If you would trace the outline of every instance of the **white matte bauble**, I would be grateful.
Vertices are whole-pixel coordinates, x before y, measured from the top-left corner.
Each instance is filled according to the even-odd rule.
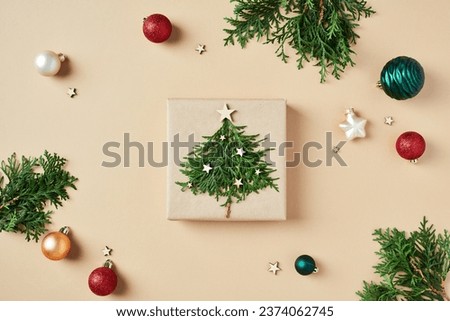
[[[34,64],[39,73],[44,76],[52,76],[56,75],[59,71],[61,66],[61,62],[65,61],[65,56],[62,54],[57,54],[51,51],[45,50],[47,51],[40,52],[35,58]]]

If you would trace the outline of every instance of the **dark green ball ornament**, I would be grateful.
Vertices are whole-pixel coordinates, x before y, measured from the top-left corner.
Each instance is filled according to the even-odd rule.
[[[423,67],[421,66],[419,62],[412,58],[404,56],[400,56],[389,61],[383,68],[381,72],[380,81],[378,82],[378,86],[383,89],[386,94],[392,98],[399,100],[403,100],[411,98],[417,95],[423,87],[425,79],[425,75]]]
[[[300,255],[295,261],[295,270],[300,274],[305,276],[314,273],[318,272],[318,269],[313,258],[311,256],[307,255]]]

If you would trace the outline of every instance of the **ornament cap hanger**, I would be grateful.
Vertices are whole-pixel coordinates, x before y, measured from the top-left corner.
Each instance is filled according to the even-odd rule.
[[[60,61],[63,62],[66,60],[66,56],[62,53],[58,53],[57,55]]]
[[[70,233],[70,228],[68,226],[64,226],[58,231],[66,235],[68,235],[69,231]]]
[[[346,108],[345,115],[355,115],[355,113],[354,108],[348,108],[347,110]]]
[[[104,264],[103,266],[111,269],[113,266],[114,265],[112,260],[111,259],[107,259]]]

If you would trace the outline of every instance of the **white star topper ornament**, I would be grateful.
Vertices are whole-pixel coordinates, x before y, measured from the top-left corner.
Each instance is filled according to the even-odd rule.
[[[366,136],[365,127],[367,120],[356,116],[353,108],[351,108],[346,110],[346,120],[338,125],[344,132],[348,140],[352,140],[358,137],[363,138]]]
[[[232,109],[228,109],[228,105],[226,104],[224,104],[223,109],[217,111],[220,115],[221,118],[220,119],[221,122],[226,119],[230,120],[232,122],[231,114],[237,110]]]

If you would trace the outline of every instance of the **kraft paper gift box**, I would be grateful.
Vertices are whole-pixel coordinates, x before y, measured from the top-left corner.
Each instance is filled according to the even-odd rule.
[[[168,139],[169,145],[167,185],[167,219],[172,220],[239,221],[274,221],[286,219],[286,182],[285,151],[279,146],[286,141],[286,103],[284,99],[262,100],[210,99],[169,99],[167,103],[168,113]],[[225,202],[225,198],[220,198],[218,202],[215,197],[207,194],[200,194],[194,195],[189,189],[183,190],[176,182],[188,182],[187,176],[180,172],[180,164],[189,153],[188,143],[191,136],[190,146],[207,140],[202,136],[212,136],[222,125],[221,116],[218,110],[222,110],[225,104],[236,111],[231,114],[233,124],[237,126],[245,126],[244,135],[259,135],[256,139],[270,138],[272,150],[267,152],[271,163],[271,167],[277,170],[269,175],[275,178],[279,178],[275,181],[278,186],[279,191],[268,187],[249,194],[244,200],[238,203],[233,199],[230,217],[226,218],[226,208],[220,205]]]

